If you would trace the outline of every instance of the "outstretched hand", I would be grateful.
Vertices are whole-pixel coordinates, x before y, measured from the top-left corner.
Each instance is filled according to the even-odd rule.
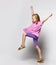
[[[31,12],[33,15],[34,13],[33,6],[32,5],[30,6]]]
[[[33,9],[33,6],[31,4],[30,8]]]
[[[50,17],[54,14],[51,13],[49,17]]]

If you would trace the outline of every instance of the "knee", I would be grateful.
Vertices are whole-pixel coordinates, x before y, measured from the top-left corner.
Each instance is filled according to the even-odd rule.
[[[36,44],[36,49],[40,51],[41,51],[40,47],[37,45]]]
[[[24,35],[26,36],[26,33],[24,31],[23,34]]]
[[[38,48],[38,45],[34,46],[37,48]]]
[[[36,45],[36,49],[40,49],[38,45]]]

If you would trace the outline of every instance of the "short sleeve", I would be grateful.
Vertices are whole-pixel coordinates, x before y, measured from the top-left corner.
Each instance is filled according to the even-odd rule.
[[[41,20],[39,24],[40,24],[41,27],[43,24],[43,22]]]

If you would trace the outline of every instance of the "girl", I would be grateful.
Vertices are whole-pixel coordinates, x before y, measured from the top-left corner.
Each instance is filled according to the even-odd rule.
[[[45,21],[51,17],[52,15],[51,13],[47,18],[42,21],[40,19],[39,15],[35,13],[34,12],[32,5],[30,8],[31,8],[32,16],[32,24],[28,27],[23,29],[24,33],[23,31],[22,38],[22,43],[20,47],[17,49],[20,50],[24,48],[25,48],[25,44],[26,36],[33,38],[34,44],[38,52],[39,56],[38,62],[42,62],[43,60],[43,59],[42,55],[41,50],[38,44],[38,39],[40,35],[41,28]]]

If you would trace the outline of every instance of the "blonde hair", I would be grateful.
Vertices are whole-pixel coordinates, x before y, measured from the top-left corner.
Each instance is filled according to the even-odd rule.
[[[40,21],[40,16],[37,14],[33,14],[32,17],[35,16],[37,21]]]

